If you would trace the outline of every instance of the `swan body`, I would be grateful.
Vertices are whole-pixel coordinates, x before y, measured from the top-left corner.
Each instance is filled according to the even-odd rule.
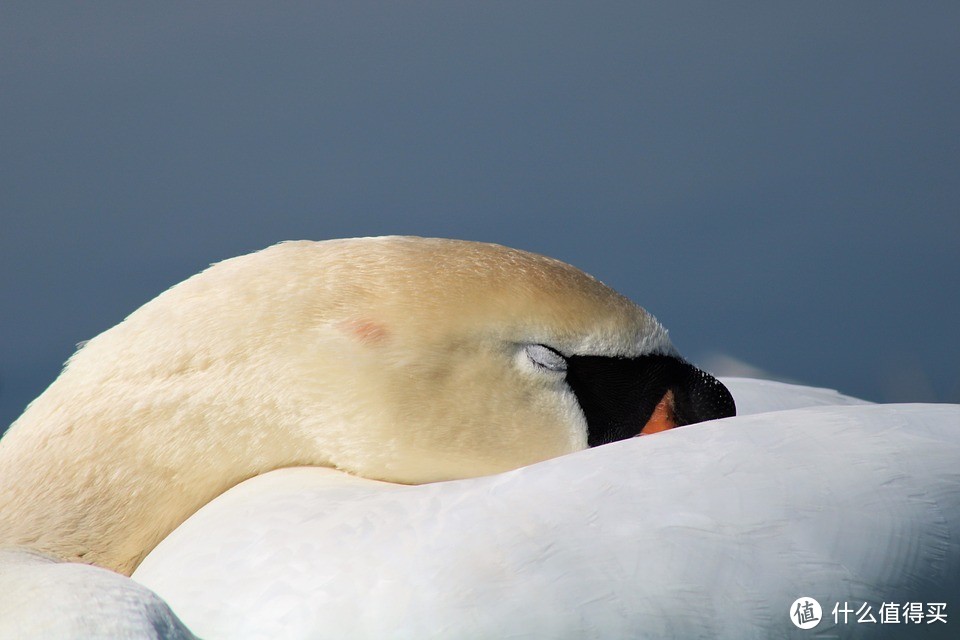
[[[839,404],[746,415],[599,447],[494,476],[416,486],[381,483],[318,468],[283,469],[246,481],[207,505],[158,546],[132,577],[161,595],[198,635],[209,638],[492,638],[768,638],[791,637],[790,604],[800,596],[815,597],[825,609],[819,632],[849,637],[900,636],[904,629],[832,624],[830,611],[836,602],[870,603],[876,616],[883,602],[956,602],[960,594],[960,407],[948,405],[871,405],[833,394]],[[797,393],[799,404],[820,390],[742,379],[729,385],[740,392]],[[949,637],[947,628],[925,627],[917,637]]]
[[[415,486],[374,481],[323,468],[282,469],[245,481],[207,505],[163,541],[144,561],[131,580],[87,565],[60,564],[76,571],[79,594],[58,607],[86,612],[96,628],[112,629],[118,617],[133,628],[153,612],[107,605],[91,613],[83,598],[101,589],[102,572],[125,589],[121,601],[155,603],[153,592],[168,601],[184,625],[202,638],[477,638],[500,637],[531,638],[789,638],[801,633],[790,624],[787,611],[796,597],[815,596],[824,607],[823,620],[809,637],[903,637],[903,626],[834,625],[829,611],[834,602],[871,603],[875,614],[882,602],[956,602],[960,594],[960,471],[960,407],[953,405],[874,405],[827,390],[748,379],[724,379],[747,415],[607,445],[493,476]],[[922,638],[952,638],[951,624],[912,629]],[[98,637],[181,639],[186,632],[175,628],[166,635],[105,634]],[[81,632],[44,636],[67,639],[95,637],[86,626]]]

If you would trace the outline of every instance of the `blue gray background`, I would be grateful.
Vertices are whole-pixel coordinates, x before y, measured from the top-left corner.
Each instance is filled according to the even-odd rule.
[[[167,287],[218,260],[284,240],[401,233],[493,241],[558,257],[589,271],[658,315],[683,353],[714,368],[736,370],[739,361],[788,378],[878,400],[960,401],[960,259],[960,2],[853,2],[604,3],[586,2],[164,2],[13,2],[0,7],[0,430],[54,378],[76,343],[101,332]]]

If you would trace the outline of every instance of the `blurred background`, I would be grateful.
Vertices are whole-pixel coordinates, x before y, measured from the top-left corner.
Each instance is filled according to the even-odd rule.
[[[657,315],[683,354],[719,373],[762,372],[879,401],[960,401],[960,3],[465,2],[13,2],[0,7],[0,431],[53,380],[77,343],[105,330],[169,286],[217,261],[285,240],[407,233],[490,241],[556,256],[593,274]]]

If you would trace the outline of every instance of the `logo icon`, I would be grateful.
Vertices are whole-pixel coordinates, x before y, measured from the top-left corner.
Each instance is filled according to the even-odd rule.
[[[789,614],[791,620],[795,626],[801,629],[811,629],[817,626],[822,616],[822,611],[821,606],[816,599],[809,597],[799,597],[790,607]]]

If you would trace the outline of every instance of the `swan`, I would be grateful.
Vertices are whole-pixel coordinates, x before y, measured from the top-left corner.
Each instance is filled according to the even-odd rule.
[[[20,603],[82,610],[73,638],[123,619],[128,637],[314,637],[324,629],[404,637],[500,637],[517,609],[530,609],[518,635],[588,637],[597,629],[641,629],[650,638],[685,628],[667,602],[707,586],[766,580],[765,594],[784,592],[783,571],[765,579],[757,561],[736,572],[721,560],[750,555],[729,541],[783,543],[779,567],[807,556],[812,539],[829,534],[821,554],[808,557],[831,581],[828,596],[862,580],[864,597],[956,592],[956,585],[929,566],[956,568],[957,479],[944,466],[957,446],[955,407],[869,407],[831,392],[730,380],[735,392],[680,358],[662,326],[644,310],[579,270],[548,258],[489,244],[420,238],[388,237],[319,242],[291,242],[220,263],[169,290],[78,350],[61,375],[0,440],[0,545],[13,546],[0,559],[0,597],[0,629],[32,630]],[[839,477],[860,497],[879,487],[893,487],[886,520],[851,508],[856,534],[874,524],[870,547],[894,555],[888,575],[859,571],[837,523],[838,496],[827,489]],[[191,558],[206,577],[198,594],[161,568]],[[636,552],[656,550],[663,533],[675,536],[671,563],[644,567]],[[820,406],[734,417],[734,397],[757,410]],[[638,562],[632,580],[609,572],[619,557]],[[824,472],[855,459],[876,474]],[[726,522],[702,504],[742,506]],[[627,592],[652,604],[623,616]],[[764,632],[787,620],[772,613],[754,624]],[[690,572],[712,559],[714,570],[704,584]],[[519,589],[530,592],[508,607],[500,596]],[[415,621],[439,605],[432,628]],[[781,491],[789,482],[806,478],[807,490]],[[214,609],[238,612],[227,626]],[[772,611],[773,600],[740,598]],[[577,607],[597,597],[609,608]],[[581,590],[564,588],[578,575],[584,579]],[[297,531],[312,531],[314,544],[305,544]],[[529,602],[539,592],[550,607]],[[826,445],[836,428],[846,436]],[[798,583],[816,585],[807,572]],[[632,437],[667,430],[654,438]]]

